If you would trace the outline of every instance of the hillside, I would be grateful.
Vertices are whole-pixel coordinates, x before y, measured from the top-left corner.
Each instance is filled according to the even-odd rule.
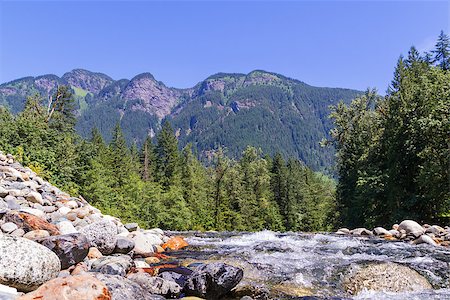
[[[216,74],[188,89],[171,88],[158,81],[149,73],[140,74],[131,79],[114,80],[105,74],[76,69],[66,73],[61,77],[50,75],[23,78],[0,85],[0,104],[7,106],[14,114],[22,110],[27,96],[38,92],[47,100],[58,85],[70,85],[76,98],[78,113],[77,131],[84,137],[89,137],[93,126],[97,127],[106,139],[110,140],[113,127],[119,120],[129,143],[134,141],[140,146],[147,135],[152,136],[161,129],[161,120],[167,119],[171,121],[177,131],[181,146],[191,142],[201,158],[207,158],[211,151],[220,146],[225,147],[228,155],[235,157],[239,156],[247,145],[260,146],[265,153],[272,154],[279,151],[285,156],[298,157],[315,170],[323,170],[329,167],[333,160],[333,150],[320,148],[319,142],[326,137],[331,125],[327,117],[329,113],[328,107],[342,100],[347,103],[361,92],[347,89],[314,87],[300,81],[288,78],[278,74],[261,71],[254,71],[247,74]]]

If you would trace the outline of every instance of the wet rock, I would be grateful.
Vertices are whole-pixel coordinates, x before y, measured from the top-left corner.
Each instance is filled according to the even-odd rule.
[[[106,255],[110,254],[114,251],[116,244],[117,237],[116,239],[117,230],[115,224],[110,221],[99,221],[86,226],[78,230],[87,237],[92,247],[96,247],[102,254]]]
[[[59,231],[57,227],[38,217],[27,213],[21,213],[12,211],[5,214],[3,220],[6,222],[11,222],[15,224],[26,231],[39,230],[44,230],[48,231],[52,235],[58,235]]]
[[[437,244],[433,239],[433,238],[427,235],[421,235],[419,238],[413,241],[414,244],[427,244],[435,246],[437,246]]]
[[[172,237],[165,243],[162,246],[163,249],[178,250],[179,250],[188,246],[188,244],[182,237],[176,236],[178,237]]]
[[[139,284],[143,288],[153,294],[161,295],[172,298],[177,297],[180,293],[182,289],[176,282],[167,280],[160,277],[154,277],[146,273],[133,273],[135,274],[130,274],[127,278]]]
[[[111,292],[112,296],[111,300],[128,300],[132,299],[147,300],[164,300],[165,298],[161,296],[151,294],[140,286],[139,284],[126,278],[120,276],[114,275],[108,275],[100,273],[92,273],[94,276],[105,284]]]
[[[61,268],[65,269],[80,262],[87,256],[89,249],[89,243],[87,239],[83,234],[76,233],[73,234],[54,236],[38,240],[38,242],[49,249],[57,255],[61,263]]]
[[[160,277],[166,280],[175,282],[180,286],[181,286],[183,289],[185,285],[189,276],[170,271],[169,271],[158,274],[160,275],[157,276]]]
[[[217,299],[224,295],[236,286],[241,280],[243,276],[243,270],[223,263],[213,263],[200,266],[190,275],[184,287],[184,290],[187,295],[202,297],[208,299]]]
[[[133,240],[125,237],[117,237],[116,248],[115,246],[114,253],[119,253],[126,254],[133,250],[135,246],[135,244]]]
[[[105,256],[100,258],[96,260],[92,263],[91,271],[110,275],[114,275],[125,276],[131,268],[135,266],[134,262],[130,257],[126,255],[117,254],[112,256]]]
[[[400,292],[406,292],[419,291],[432,288],[431,287],[430,283],[421,275],[408,267],[392,263],[383,263],[379,264],[371,264],[361,267],[354,271],[349,277],[345,278],[343,284],[347,292],[353,295],[357,295],[361,291],[365,289],[367,290],[391,292],[399,293]]]
[[[18,290],[27,292],[35,289],[45,282],[54,278],[57,276],[61,268],[60,262],[57,256],[51,251],[45,247],[33,241],[24,238],[8,236],[0,234],[0,284],[4,284],[18,289]]]
[[[17,229],[18,229],[17,225],[11,222],[8,222],[6,223],[1,226],[1,230],[6,233],[10,233]]]
[[[405,230],[406,234],[411,234],[415,237],[417,238],[418,237],[425,233],[425,231],[423,227],[421,225],[414,221],[410,220],[404,220],[399,224],[398,229],[399,227],[398,231]]]
[[[86,300],[108,300],[112,299],[110,292],[105,284],[93,276],[86,274],[64,277],[51,280],[43,285],[33,292],[21,297],[20,300],[53,300],[57,299],[72,300],[77,300],[81,299]]]

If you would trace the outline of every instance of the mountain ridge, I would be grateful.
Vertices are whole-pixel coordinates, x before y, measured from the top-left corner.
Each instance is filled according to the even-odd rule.
[[[190,88],[180,88],[168,87],[148,72],[138,74],[132,78],[115,80],[106,74],[82,69],[73,69],[59,77],[53,74],[20,78],[0,85],[0,105],[7,106],[14,114],[22,110],[27,96],[38,93],[46,100],[54,92],[58,85],[68,85],[72,88],[75,98],[78,117],[77,130],[82,136],[89,137],[92,127],[97,127],[108,141],[111,137],[112,129],[118,121],[121,124],[128,141],[141,144],[147,135],[152,137],[160,130],[162,120],[171,120],[182,146],[191,143],[201,156],[207,157],[206,153],[221,146],[226,148],[230,156],[237,157],[247,145],[261,147],[264,152],[271,154],[279,152],[286,156],[298,157],[315,170],[321,170],[331,167],[334,154],[328,149],[321,149],[319,145],[320,140],[327,137],[331,124],[328,119],[328,106],[337,104],[341,100],[347,103],[362,92],[356,90],[340,88],[314,87],[302,81],[276,73],[262,70],[255,70],[246,74],[220,72],[212,75]]]

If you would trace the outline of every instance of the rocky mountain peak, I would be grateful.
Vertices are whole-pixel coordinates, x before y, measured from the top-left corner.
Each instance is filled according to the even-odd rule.
[[[170,114],[171,110],[178,102],[179,93],[176,91],[167,87],[162,83],[155,80],[153,76],[149,73],[144,73],[139,75],[138,75],[131,80],[123,90],[122,97],[126,100],[140,100],[132,105],[132,109],[144,110],[144,111],[155,114],[161,119]]]
[[[98,93],[104,88],[114,82],[114,80],[108,76],[102,73],[95,73],[87,70],[81,69],[75,69],[71,71],[64,74],[61,78],[72,86],[85,90],[94,94]]]

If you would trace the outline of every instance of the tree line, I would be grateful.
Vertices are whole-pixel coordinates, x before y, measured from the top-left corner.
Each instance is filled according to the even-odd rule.
[[[412,219],[424,223],[435,223],[448,224],[450,215],[450,53],[450,38],[441,31],[434,50],[421,55],[413,46],[406,57],[400,57],[394,73],[394,77],[385,97],[378,96],[375,90],[369,90],[363,95],[357,98],[349,105],[340,104],[332,108],[331,117],[336,128],[332,129],[330,143],[336,147],[339,182],[337,186],[337,200],[340,213],[340,223],[349,227],[391,225],[404,219]]]
[[[270,157],[253,147],[247,147],[240,159],[230,159],[223,148],[211,152],[208,166],[200,163],[190,144],[180,150],[174,130],[169,122],[163,122],[161,129],[155,138],[147,137],[142,146],[128,145],[119,123],[114,129],[111,142],[106,144],[98,129],[94,128],[90,139],[83,139],[75,132],[76,114],[73,96],[69,87],[60,86],[52,97],[47,100],[37,95],[27,98],[24,110],[16,115],[11,114],[6,108],[0,108],[0,149],[14,154],[18,160],[44,178],[71,194],[79,194],[104,213],[116,216],[128,222],[137,222],[144,227],[158,227],[175,230],[241,230],[254,231],[266,229],[276,230],[311,231],[331,230],[337,217],[335,206],[335,183],[330,178],[312,171],[297,159],[291,158],[285,161],[280,154]]]

